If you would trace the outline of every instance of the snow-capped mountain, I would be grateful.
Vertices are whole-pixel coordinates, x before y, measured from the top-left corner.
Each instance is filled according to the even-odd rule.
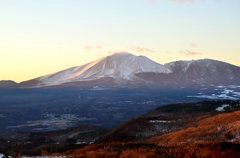
[[[118,84],[125,83],[129,81],[139,80],[140,78],[136,77],[135,74],[140,73],[148,72],[157,73],[162,73],[166,74],[171,73],[171,70],[165,67],[164,66],[153,61],[144,56],[136,56],[129,53],[118,53],[113,55],[98,59],[98,60],[88,63],[84,65],[74,67],[55,73],[40,77],[30,81],[21,84],[29,84],[36,87],[49,86],[57,85],[67,83],[77,82],[84,81],[91,81],[109,78],[113,79],[114,83]]]
[[[101,86],[151,86],[155,87],[172,86],[178,87],[185,86],[189,86],[208,85],[213,84],[222,85],[240,84],[240,67],[219,61],[208,59],[185,61],[179,61],[168,63],[164,65],[159,64],[143,56],[136,56],[129,53],[117,53],[80,66],[73,67],[62,71],[37,78],[32,80],[26,81],[19,84],[20,87],[41,87],[50,86],[67,85],[84,87]]]

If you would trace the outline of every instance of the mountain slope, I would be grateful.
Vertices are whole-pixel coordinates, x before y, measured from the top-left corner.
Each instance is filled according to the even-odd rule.
[[[100,143],[119,142],[140,141],[148,139],[150,137],[156,136],[175,131],[184,129],[190,126],[194,125],[201,120],[205,119],[224,112],[231,112],[236,110],[240,110],[240,106],[239,101],[202,101],[204,102],[192,103],[172,104],[163,106],[151,111],[144,115],[140,117],[126,121],[121,124],[99,140]],[[219,107],[222,107],[222,105],[230,105],[223,111],[219,111],[215,110]]]
[[[169,133],[163,134],[163,135],[151,138],[150,141],[152,143],[163,146],[176,146],[184,144],[188,144],[196,142],[207,141],[227,141],[231,142],[240,141],[240,135],[239,131],[240,127],[240,111],[238,111],[231,113],[221,114],[208,118],[204,119],[193,125],[185,129]]]
[[[204,84],[206,83],[213,84],[223,84],[240,83],[239,81],[240,77],[240,68],[236,66],[230,64],[215,60],[207,59],[201,59],[203,60],[182,61],[172,62],[164,65],[165,67],[170,69],[176,77],[175,78],[183,79],[188,82]]]
[[[187,87],[194,87],[214,85],[239,85],[240,83],[240,67],[236,66],[223,62],[215,60],[207,59],[201,59],[203,60],[182,61],[178,61],[165,64],[164,67],[170,70],[172,73],[167,74],[157,73],[140,73],[136,75],[144,80],[151,81],[152,84],[156,86],[164,86]]]
[[[70,150],[66,152],[58,155],[66,155],[66,156],[70,155],[74,157],[90,157],[99,158],[106,157],[111,158],[109,157],[120,158],[191,158],[227,158],[225,157],[232,158],[236,158],[240,157],[240,143],[220,142],[213,143],[211,142],[201,142],[199,143],[195,143],[188,145],[173,148],[157,146],[153,144],[145,143],[112,143],[102,144],[90,145],[80,149],[74,150]]]

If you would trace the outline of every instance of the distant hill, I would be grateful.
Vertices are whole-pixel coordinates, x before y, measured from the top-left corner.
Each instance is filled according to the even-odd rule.
[[[10,88],[18,86],[16,85],[18,84],[14,81],[10,80],[1,80],[0,83],[0,88]]]

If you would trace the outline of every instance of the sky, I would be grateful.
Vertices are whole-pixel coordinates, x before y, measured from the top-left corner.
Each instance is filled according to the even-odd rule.
[[[240,0],[0,0],[0,80],[12,80],[19,82],[31,79],[52,73],[72,67],[82,65],[105,56],[120,52],[127,52],[137,55],[143,55],[161,64],[179,60],[193,60],[208,58],[227,62],[235,65],[240,66]]]

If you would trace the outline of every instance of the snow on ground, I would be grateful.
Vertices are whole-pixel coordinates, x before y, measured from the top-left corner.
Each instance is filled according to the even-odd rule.
[[[149,123],[171,123],[173,121],[161,120],[150,120]]]
[[[214,100],[217,99],[215,100],[222,99],[236,100],[240,99],[240,98],[228,96],[226,95],[219,95],[211,94],[213,95],[208,95],[194,96],[188,96],[186,97],[200,98],[212,99]]]
[[[0,114],[0,118],[5,118],[5,115],[4,114]]]
[[[34,127],[35,132],[36,131],[49,130],[63,129],[67,127],[71,127],[74,123],[76,121],[88,121],[93,119],[94,118],[80,117],[79,116],[72,114],[52,114],[46,113],[45,115],[46,119],[45,120],[29,121],[25,124],[21,124],[16,126],[9,126],[6,128],[11,129],[16,129],[21,128]]]
[[[218,111],[224,111],[224,108],[229,106],[229,104],[224,104],[221,106],[216,108],[215,110]]]
[[[207,94],[200,92],[199,91],[198,95],[194,96],[187,96],[190,97],[198,98],[215,99],[224,99],[235,100],[239,100],[240,98],[240,86],[236,85],[232,85],[228,86],[214,86],[218,89],[213,89],[217,92],[214,93],[215,94]],[[221,91],[219,92],[218,93],[217,91]]]

